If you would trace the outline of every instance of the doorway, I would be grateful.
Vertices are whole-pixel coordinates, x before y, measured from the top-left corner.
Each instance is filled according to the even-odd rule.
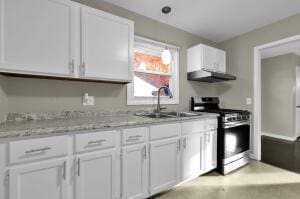
[[[254,93],[253,99],[254,97],[253,124],[253,135],[254,139],[253,148],[253,158],[257,160],[261,160],[261,147],[262,125],[262,102],[261,98],[262,84],[261,77],[262,79],[262,60],[264,51],[281,46],[297,42],[300,42],[300,35],[299,35],[292,37],[281,40],[274,42],[258,46],[254,48],[254,72],[253,76],[254,88],[253,95]]]

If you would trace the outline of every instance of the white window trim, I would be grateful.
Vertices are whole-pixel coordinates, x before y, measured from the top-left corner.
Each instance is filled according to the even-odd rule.
[[[171,51],[172,55],[172,75],[171,81],[175,81],[170,84],[172,86],[171,90],[174,97],[170,99],[168,96],[161,97],[161,104],[179,104],[179,52],[180,48],[179,47],[167,44],[167,46]],[[156,103],[157,102],[157,98],[156,96],[150,97],[135,97],[134,95],[133,80],[131,83],[127,84],[127,105],[151,105]],[[156,41],[142,37],[138,36],[135,36],[134,43],[135,41],[135,45],[142,46],[146,48],[154,48],[158,49],[165,48],[166,44],[161,42]],[[133,69],[132,72],[133,74]]]

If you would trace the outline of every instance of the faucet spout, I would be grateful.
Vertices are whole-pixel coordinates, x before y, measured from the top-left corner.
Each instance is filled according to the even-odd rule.
[[[161,112],[160,99],[160,92],[163,88],[163,90],[167,90],[169,94],[169,98],[173,98],[173,95],[169,88],[170,87],[162,86],[164,87],[160,87],[158,90],[157,96],[158,96],[157,104],[157,108],[156,112],[159,113]]]

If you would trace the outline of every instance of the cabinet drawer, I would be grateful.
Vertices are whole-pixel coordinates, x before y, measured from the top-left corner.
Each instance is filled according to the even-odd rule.
[[[116,138],[118,131],[114,130],[112,131],[106,131],[89,133],[83,134],[79,134],[75,136],[75,152],[81,152],[99,149],[110,148],[115,147],[116,145]]]
[[[184,122],[182,125],[182,134],[185,135],[193,134],[201,132],[204,132],[205,130],[205,124],[204,120],[197,120],[199,121]]]
[[[205,131],[213,130],[218,128],[218,120],[216,119],[209,119],[205,121]]]
[[[174,123],[176,124],[168,124],[152,126],[150,128],[150,140],[164,139],[165,138],[176,137],[180,135],[181,127],[182,126],[178,123]]]
[[[122,133],[122,144],[125,145],[132,144],[141,143],[145,142],[147,135],[149,132],[149,128],[145,127],[140,127],[142,128],[138,128],[124,129]]]
[[[68,153],[68,136],[58,136],[56,137],[42,138],[26,140],[17,141],[13,141],[9,143],[9,161],[12,165],[12,163],[17,163],[36,160],[41,159],[54,157],[67,155]]]

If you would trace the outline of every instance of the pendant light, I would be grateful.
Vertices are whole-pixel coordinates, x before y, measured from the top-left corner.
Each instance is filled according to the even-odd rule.
[[[166,44],[166,46],[162,54],[162,63],[166,65],[169,65],[171,62],[172,57],[171,56],[170,50],[169,50],[167,45],[167,41],[165,42]],[[166,18],[166,24],[168,24],[167,18],[169,13],[171,12],[171,7],[167,6],[166,6],[162,8],[162,13],[165,14]]]

